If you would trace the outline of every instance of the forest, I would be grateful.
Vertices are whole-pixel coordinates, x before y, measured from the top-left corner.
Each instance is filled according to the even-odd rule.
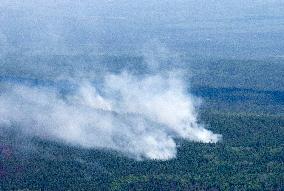
[[[228,80],[221,83],[220,79],[211,80],[211,85],[201,86],[198,79],[202,78],[202,74],[189,78],[194,78],[189,90],[193,95],[202,98],[202,103],[199,109],[199,121],[209,129],[224,136],[222,141],[215,144],[207,144],[195,142],[190,142],[180,139],[176,140],[178,147],[178,152],[176,158],[169,160],[134,160],[117,151],[101,149],[91,149],[66,145],[60,142],[24,136],[17,129],[16,123],[13,129],[2,128],[0,135],[0,190],[143,190],[279,190],[284,190],[284,118],[283,114],[284,102],[284,91],[276,85],[268,90],[255,87],[249,87],[249,84],[242,84],[246,87],[236,87],[233,80]],[[119,72],[120,68],[119,62],[126,62],[131,71],[131,63],[137,63],[140,59],[135,57],[125,58],[110,57],[106,59],[105,63],[118,62],[117,69],[110,67]],[[225,68],[230,61],[214,61],[219,63],[219,73],[225,75],[220,68]],[[257,70],[262,70],[256,67],[256,74],[248,77],[257,80],[258,76]],[[257,64],[248,65],[249,61],[244,61],[242,66],[253,67]],[[200,66],[200,70],[204,69],[209,71],[206,65]],[[143,70],[138,65],[132,71]],[[265,85],[266,81],[261,79],[258,84]],[[5,76],[1,80],[14,80]],[[277,80],[278,75],[274,73],[273,80]],[[219,87],[215,87],[216,81],[218,81]],[[48,62],[43,58],[40,62]],[[22,80],[29,78],[24,75]]]

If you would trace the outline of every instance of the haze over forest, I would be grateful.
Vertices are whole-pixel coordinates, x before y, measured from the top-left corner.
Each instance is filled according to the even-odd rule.
[[[13,190],[284,190],[284,183],[284,45],[284,1],[270,0],[198,0],[163,0],[159,1],[143,0],[59,0],[0,0],[0,191]]]
[[[127,54],[140,51],[142,45],[149,40],[157,39],[174,49],[194,55],[217,57],[239,57],[246,58],[283,57],[283,19],[284,15],[283,11],[284,5],[283,1],[265,0],[217,1],[213,0],[189,1],[180,0],[174,1],[163,0],[159,1],[144,0],[140,1],[113,0],[77,1],[46,1],[24,0],[20,1],[2,0],[0,7],[0,19],[1,24],[0,35],[2,52],[11,52],[25,54],[72,54],[93,53],[93,54],[122,52]]]

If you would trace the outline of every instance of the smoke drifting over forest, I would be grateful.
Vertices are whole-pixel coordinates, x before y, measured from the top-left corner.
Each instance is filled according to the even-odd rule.
[[[164,6],[153,3],[139,3],[140,8],[131,3],[123,5],[115,1],[84,1],[79,4],[69,1],[40,1],[5,1],[0,7],[1,12],[0,19],[3,26],[0,30],[0,45],[1,71],[4,76],[12,76],[13,80],[2,80],[0,94],[0,127],[17,128],[26,135],[40,137],[44,139],[60,141],[69,144],[92,148],[111,149],[139,159],[145,158],[166,160],[176,157],[177,147],[175,139],[182,139],[207,143],[216,143],[221,139],[221,135],[211,132],[198,122],[197,108],[199,103],[198,99],[188,93],[188,82],[184,83],[183,71],[165,69],[163,65],[171,54],[166,48],[160,45],[158,41],[151,41],[152,36],[142,36],[136,30],[132,30],[130,35],[122,35],[135,24],[133,19],[140,23],[138,29],[142,31],[144,23],[142,15],[126,11],[133,8],[147,10],[152,7],[160,7],[160,10],[149,11],[153,23],[159,23],[169,19],[174,20],[184,18],[188,15],[178,15],[182,18],[171,17],[154,20]],[[138,48],[143,40],[151,40],[150,44],[141,49],[145,66],[149,72],[143,75],[134,74],[126,69],[121,73],[89,71],[85,75],[84,71],[77,70],[81,63],[76,63],[76,67],[70,69],[73,75],[69,75],[67,71],[55,77],[54,72],[62,66],[52,64],[46,66],[35,63],[28,66],[19,59],[14,66],[6,65],[5,59],[13,56],[56,55],[67,55],[96,53],[98,49],[106,49],[102,44],[121,45],[125,38],[129,38],[133,40],[141,39]],[[27,82],[20,77],[27,73],[31,75],[32,81]],[[183,2],[178,2],[176,9],[182,8]],[[43,71],[52,72],[42,77]],[[41,80],[45,83],[36,83],[32,80]],[[47,77],[52,83],[45,82]],[[101,80],[94,80],[98,75]],[[80,78],[75,77],[77,71]],[[100,3],[98,7],[96,3]]]
[[[137,76],[126,71],[118,74],[106,73],[100,82],[94,82],[88,79],[77,80],[68,78],[66,86],[73,86],[72,90],[63,92],[61,87],[54,85],[50,85],[15,82],[6,82],[1,84],[2,88],[0,96],[0,120],[1,126],[19,127],[26,135],[37,136],[47,139],[62,141],[74,145],[78,145],[89,148],[106,148],[122,152],[138,159],[146,158],[153,159],[170,159],[176,157],[177,147],[174,138],[178,138],[207,143],[215,143],[220,140],[221,136],[205,129],[197,120],[196,106],[199,100],[189,95],[179,72],[170,72],[158,73],[156,69],[150,74]]]

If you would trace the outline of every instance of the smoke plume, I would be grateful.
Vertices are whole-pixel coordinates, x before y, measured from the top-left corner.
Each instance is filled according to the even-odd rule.
[[[0,95],[0,126],[19,127],[26,134],[39,137],[50,140],[62,141],[68,144],[81,146],[89,148],[96,148],[109,149],[121,152],[129,156],[139,159],[147,158],[165,160],[176,157],[177,147],[175,140],[177,138],[207,143],[215,143],[222,137],[206,129],[200,124],[198,124],[197,119],[195,100],[191,95],[187,93],[186,87],[178,72],[165,72],[162,74],[158,72],[137,76],[126,71],[118,74],[106,73],[100,83],[89,80],[68,80],[66,86],[71,86],[74,88],[69,91],[62,91],[62,87],[55,85],[36,85],[31,83],[9,82],[2,83],[2,87]]]
[[[141,3],[132,2],[87,0],[76,2],[67,0],[57,1],[46,1],[24,0],[22,1],[8,0],[0,3],[0,21],[1,25],[0,38],[0,132],[4,128],[16,128],[26,135],[88,148],[96,148],[113,150],[138,159],[154,159],[167,160],[175,157],[177,150],[176,139],[180,139],[208,143],[215,143],[222,137],[206,129],[197,120],[197,99],[188,93],[188,85],[184,82],[182,72],[175,68],[178,62],[170,60],[172,53],[157,40],[152,41],[141,48],[145,40],[154,39],[160,34],[156,32],[161,30],[150,27],[176,20],[175,16],[159,19],[161,15],[168,15],[168,8],[159,10],[163,4],[146,0]],[[88,63],[88,59],[84,56],[99,50],[97,56],[116,49],[120,53],[120,49],[128,53],[135,48],[139,49],[132,52],[139,54],[141,49],[145,67],[147,72],[140,71],[132,72],[127,66],[128,62],[125,63],[124,71],[111,71],[94,66],[99,63]],[[151,19],[148,25],[145,20],[145,14],[149,15]],[[167,10],[167,14],[159,14],[162,10]],[[12,80],[7,80],[6,76],[12,76]],[[155,5],[157,10],[153,11],[151,7]],[[180,3],[180,7],[184,7],[184,3]],[[171,10],[175,13],[179,8]],[[134,42],[135,45],[125,46]]]

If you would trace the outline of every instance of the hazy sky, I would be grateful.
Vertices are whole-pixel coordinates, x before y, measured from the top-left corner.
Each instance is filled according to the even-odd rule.
[[[43,52],[62,54],[86,51],[87,50],[120,51],[132,47],[139,48],[141,43],[154,39],[158,39],[176,48],[183,49],[194,52],[203,52],[213,54],[222,54],[227,51],[238,54],[258,54],[277,55],[282,54],[283,35],[284,31],[284,1],[268,0],[238,0],[228,1],[206,0],[192,1],[178,0],[174,1],[166,0],[156,1],[144,0],[140,1],[120,0],[92,0],[75,1],[63,0],[59,1],[53,0],[16,0],[0,0],[0,47],[8,47],[13,51],[30,52],[34,53]]]

